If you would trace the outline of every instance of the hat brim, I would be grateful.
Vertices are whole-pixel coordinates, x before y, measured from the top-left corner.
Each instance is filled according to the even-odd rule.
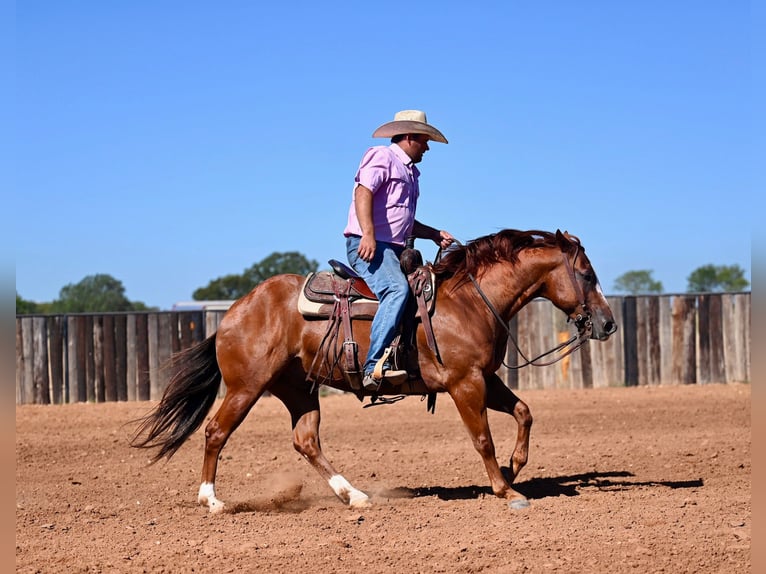
[[[439,130],[428,124],[416,121],[408,121],[400,120],[386,123],[376,129],[372,136],[375,138],[389,138],[398,135],[414,133],[428,135],[430,140],[447,144],[448,142],[445,136]]]

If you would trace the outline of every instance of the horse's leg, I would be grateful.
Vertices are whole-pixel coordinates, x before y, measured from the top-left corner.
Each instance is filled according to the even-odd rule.
[[[512,415],[517,423],[517,441],[510,462],[510,467],[512,475],[509,479],[512,484],[528,460],[530,431],[533,422],[533,418],[527,405],[516,396],[502,381],[498,376],[494,374],[486,378],[487,392],[487,408]]]
[[[328,483],[337,496],[345,503],[352,507],[362,507],[370,504],[368,495],[352,486],[344,477],[337,472],[323,454],[319,436],[320,414],[318,391],[311,392],[308,388],[297,387],[288,383],[275,385],[270,391],[285,404],[291,414],[293,433],[293,446]]]
[[[484,378],[473,381],[464,381],[449,390],[451,396],[472,439],[474,446],[484,462],[493,492],[497,496],[509,500],[509,505],[513,508],[523,508],[528,506],[528,501],[523,495],[512,488],[503,475],[496,459],[494,446],[489,427],[487,415],[487,396]]]
[[[215,497],[215,480],[219,456],[229,437],[244,419],[263,391],[256,393],[245,391],[242,387],[234,391],[230,386],[220,408],[205,428],[205,446],[201,485],[199,490],[198,499],[199,504],[208,506],[210,513],[218,513],[224,510],[224,503]]]

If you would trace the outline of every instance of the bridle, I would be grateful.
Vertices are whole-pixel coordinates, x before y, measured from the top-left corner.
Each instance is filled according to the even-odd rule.
[[[592,332],[592,324],[591,315],[585,301],[583,290],[577,281],[574,269],[574,265],[580,252],[580,245],[578,239],[576,250],[571,262],[562,249],[562,256],[564,263],[578,299],[578,304],[574,311],[567,317],[567,322],[573,321],[579,331],[568,340],[545,352],[532,359],[528,359],[519,346],[511,331],[509,324],[505,322],[497,310],[483,291],[473,275],[469,273],[468,276],[479,294],[498,322],[504,329],[515,348],[525,362],[515,366],[508,365],[503,359],[502,365],[509,369],[516,370],[529,365],[541,367],[551,365],[561,360],[578,349],[589,339]],[[552,360],[540,363],[540,359],[563,350],[561,354]]]

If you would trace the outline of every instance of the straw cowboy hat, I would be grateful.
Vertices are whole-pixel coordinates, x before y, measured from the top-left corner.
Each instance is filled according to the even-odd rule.
[[[406,134],[427,134],[431,140],[447,144],[448,142],[444,135],[437,129],[427,123],[425,112],[418,110],[404,110],[396,113],[393,121],[385,124],[376,129],[372,136],[375,138],[389,138],[397,135]]]

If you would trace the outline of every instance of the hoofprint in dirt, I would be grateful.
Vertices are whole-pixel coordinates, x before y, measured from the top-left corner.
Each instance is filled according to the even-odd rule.
[[[20,406],[16,408],[16,572],[22,572],[370,572],[692,572],[696,573],[747,572],[751,569],[751,468],[750,385],[725,385],[521,391],[534,416],[529,463],[515,484],[531,501],[530,509],[514,510],[491,494],[482,464],[448,396],[439,396],[434,416],[426,412],[426,403],[413,396],[393,405],[366,408],[352,395],[332,395],[323,398],[322,440],[329,458],[353,484],[371,496],[373,507],[349,510],[292,448],[289,414],[277,399],[263,398],[223,450],[217,485],[229,508],[217,516],[196,504],[204,437],[198,431],[169,462],[148,466],[149,453],[128,447],[132,426],[125,423],[144,414],[154,403],[81,404],[61,406]],[[515,440],[515,424],[510,417],[489,412],[500,464],[507,464]]]

